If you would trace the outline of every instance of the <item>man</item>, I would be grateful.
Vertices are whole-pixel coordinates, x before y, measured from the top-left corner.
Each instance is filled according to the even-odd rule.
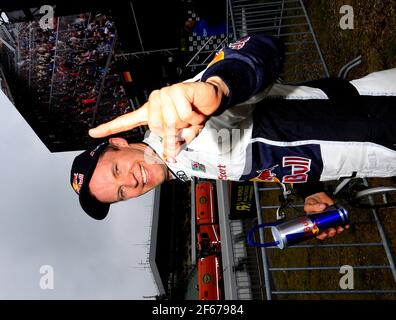
[[[273,181],[303,185],[352,176],[396,176],[395,126],[396,112],[394,107],[396,88],[396,69],[375,73],[361,79],[349,82],[341,79],[325,79],[308,83],[303,86],[272,85],[280,72],[283,60],[283,45],[275,38],[259,35],[242,39],[219,52],[209,67],[196,78],[201,82],[181,83],[155,91],[151,94],[147,103],[137,110],[91,130],[90,135],[94,137],[103,137],[148,123],[151,133],[142,143],[129,145],[125,140],[118,138],[110,139],[111,150],[102,153],[108,147],[106,143],[77,157],[72,167],[72,186],[79,194],[81,205],[88,214],[97,219],[102,219],[107,215],[110,203],[135,197],[144,193],[158,185],[166,179],[175,178],[186,181],[192,176],[214,179],[237,180]],[[307,197],[304,209],[308,212],[319,212],[334,202],[318,188],[312,196]],[[342,231],[341,227],[322,234],[321,239]]]

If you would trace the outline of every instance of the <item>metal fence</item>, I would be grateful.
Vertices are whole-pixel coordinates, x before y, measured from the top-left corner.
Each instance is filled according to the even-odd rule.
[[[196,40],[195,52],[186,65],[186,67],[201,69],[209,63],[214,55],[215,51],[226,45],[230,42],[244,36],[263,33],[281,38],[284,42],[286,51],[285,56],[284,72],[280,75],[283,82],[292,82],[294,83],[311,80],[315,78],[328,77],[329,73],[314,32],[308,15],[302,0],[288,0],[278,1],[268,0],[264,1],[250,0],[226,0],[227,24],[227,33],[216,36],[204,37],[191,40]]]
[[[328,77],[329,73],[322,54],[305,7],[302,0],[265,1],[245,0],[228,0],[228,6],[230,21],[229,25],[234,39],[251,34],[264,33],[281,38],[285,44],[286,49],[284,71],[281,77],[286,82],[298,82],[307,81],[317,77]]]
[[[264,276],[264,283],[265,299],[279,298],[283,296],[294,298],[298,296],[307,298],[311,294],[317,298],[324,297],[343,296],[343,298],[352,298],[363,294],[365,298],[380,294],[390,298],[396,294],[396,270],[390,244],[380,218],[380,213],[376,210],[365,210],[349,208],[352,218],[354,232],[347,232],[343,235],[339,235],[333,239],[322,242],[315,240],[310,241],[306,244],[296,245],[282,251],[272,248],[268,249],[262,248],[253,250],[259,250],[261,255]],[[275,219],[274,209],[278,206],[270,194],[277,191],[273,187],[259,186],[256,182],[255,189],[257,212],[257,223]],[[348,290],[340,284],[342,276],[342,269],[347,267],[353,271],[353,283]],[[260,231],[260,241],[264,241],[265,235]],[[303,279],[304,281],[293,281],[293,277]],[[296,205],[302,207],[302,202]]]

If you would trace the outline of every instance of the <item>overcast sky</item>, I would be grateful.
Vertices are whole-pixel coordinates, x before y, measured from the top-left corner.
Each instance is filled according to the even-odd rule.
[[[0,89],[0,123],[1,149],[0,164],[2,179],[0,190],[1,209],[0,220],[0,299],[137,299],[158,294],[149,270],[140,268],[147,258],[153,199],[153,192],[131,201],[113,205],[108,218],[102,221],[96,221],[86,215],[79,206],[77,198],[69,183],[70,166],[74,158],[79,152],[50,153]],[[39,281],[50,277],[48,270],[53,270],[53,289],[42,289]],[[40,267],[49,265],[45,269],[40,274]]]

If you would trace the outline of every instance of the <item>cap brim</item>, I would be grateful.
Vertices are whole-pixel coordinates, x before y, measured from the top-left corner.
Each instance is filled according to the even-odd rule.
[[[110,205],[109,203],[104,203],[100,202],[90,194],[88,188],[82,188],[80,192],[80,194],[79,198],[80,204],[84,211],[91,217],[97,220],[103,220],[107,215],[109,211]]]
[[[79,195],[79,201],[81,206],[86,213],[91,217],[97,220],[103,220],[107,215],[110,207],[110,203],[103,203],[97,200],[89,191],[89,183],[99,160],[99,156],[102,152],[107,146],[108,144],[104,143],[101,148],[91,166],[86,173],[83,186],[81,188]]]

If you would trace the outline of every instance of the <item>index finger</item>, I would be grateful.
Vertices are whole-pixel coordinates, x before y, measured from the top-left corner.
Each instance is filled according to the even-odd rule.
[[[130,130],[135,128],[141,125],[147,124],[148,120],[148,114],[146,104],[143,105],[143,106],[136,110],[118,117],[106,123],[100,125],[95,128],[89,130],[89,135],[94,138],[99,138],[108,136],[113,134]]]

